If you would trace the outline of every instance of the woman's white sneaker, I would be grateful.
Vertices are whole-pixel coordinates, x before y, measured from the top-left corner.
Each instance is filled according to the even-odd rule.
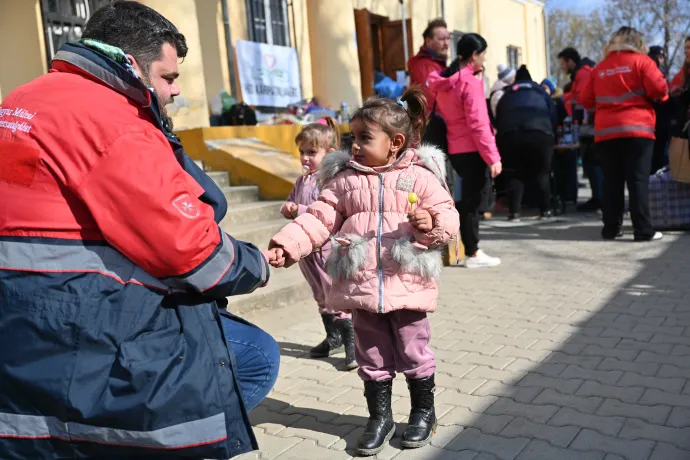
[[[481,250],[478,250],[474,257],[465,257],[465,267],[470,269],[479,268],[488,268],[497,266],[501,264],[501,260],[498,258],[489,256]]]

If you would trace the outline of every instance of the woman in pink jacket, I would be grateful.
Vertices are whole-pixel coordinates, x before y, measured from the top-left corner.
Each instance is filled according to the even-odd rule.
[[[421,447],[429,443],[436,425],[433,394],[436,363],[429,345],[430,325],[426,314],[435,310],[438,296],[438,281],[442,268],[442,249],[458,231],[458,215],[446,186],[444,154],[434,147],[416,147],[426,122],[425,98],[420,87],[414,87],[406,92],[398,103],[385,99],[371,99],[352,115],[351,129],[355,137],[351,155],[345,152],[330,153],[323,161],[318,174],[323,184],[318,201],[275,236],[270,245],[272,266],[288,265],[307,256],[332,237],[332,253],[325,264],[333,282],[326,300],[330,309],[352,311],[355,334],[355,355],[364,384],[370,418],[358,445],[359,455],[376,455],[396,431],[391,408],[392,382],[397,371],[407,376],[412,406],[408,426],[403,435],[402,446],[408,448]]]
[[[465,264],[466,268],[482,268],[500,265],[500,259],[489,256],[479,249],[479,230],[480,214],[488,207],[492,191],[492,180],[502,172],[501,159],[491,127],[482,79],[477,77],[482,73],[487,47],[486,41],[478,34],[471,33],[463,36],[457,43],[458,58],[444,71],[432,73],[428,78],[429,94],[431,94],[430,107],[435,103],[436,110],[445,120],[447,127],[448,149],[451,164],[462,180],[461,200],[458,205],[460,216],[460,232],[466,255]]]

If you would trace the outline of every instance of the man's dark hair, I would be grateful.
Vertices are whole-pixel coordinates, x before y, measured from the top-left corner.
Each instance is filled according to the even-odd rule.
[[[578,51],[572,47],[568,47],[559,53],[557,57],[566,60],[572,60],[576,65],[580,63],[581,57]]]
[[[144,73],[148,73],[153,62],[161,59],[163,44],[168,43],[175,48],[179,57],[184,58],[188,51],[185,37],[173,24],[155,10],[135,1],[118,1],[100,8],[96,11],[86,25],[82,38],[94,39],[119,48],[126,54],[132,55]]]
[[[424,39],[430,38],[428,39],[433,39],[435,29],[440,28],[447,28],[447,23],[442,18],[438,18],[433,20],[429,22],[427,27],[422,34]]]

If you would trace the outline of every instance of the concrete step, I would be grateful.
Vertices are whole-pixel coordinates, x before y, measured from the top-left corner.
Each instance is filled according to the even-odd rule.
[[[255,245],[261,249],[266,249],[272,237],[286,225],[289,221],[285,219],[279,219],[268,221],[245,224],[235,224],[231,222],[226,218],[220,224],[221,228],[227,233],[236,239],[249,242]]]
[[[257,289],[254,293],[246,295],[229,297],[228,311],[241,316],[250,311],[274,309],[283,307],[291,304],[302,303],[309,304],[315,311],[315,304],[312,298],[312,293],[299,268],[297,264],[289,269],[271,269],[271,275],[268,283],[265,287]]]
[[[226,171],[207,171],[206,174],[215,182],[218,187],[222,188],[230,186],[230,182],[229,173]]]
[[[224,219],[230,224],[247,224],[260,222],[281,219],[280,208],[283,202],[277,201],[264,201],[260,202],[238,204],[228,207],[228,211]]]
[[[222,190],[226,198],[228,204],[241,204],[255,202],[259,201],[259,187],[254,185],[250,186],[235,186],[223,187]]]

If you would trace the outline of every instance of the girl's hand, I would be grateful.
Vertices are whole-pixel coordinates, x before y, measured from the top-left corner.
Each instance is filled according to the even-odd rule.
[[[298,207],[296,203],[288,201],[284,205],[281,209],[281,212],[284,217],[288,219],[293,219],[297,217]]]
[[[413,211],[408,214],[408,220],[415,228],[421,232],[426,233],[430,232],[433,228],[433,219],[429,212],[424,209],[418,207]]]
[[[500,161],[490,166],[490,171],[492,179],[493,178],[495,178],[502,173],[502,161],[501,163]]]
[[[265,255],[267,256],[268,263],[272,266],[276,268],[280,268],[285,266],[286,260],[284,255],[284,251],[281,247],[278,247],[267,250]]]

